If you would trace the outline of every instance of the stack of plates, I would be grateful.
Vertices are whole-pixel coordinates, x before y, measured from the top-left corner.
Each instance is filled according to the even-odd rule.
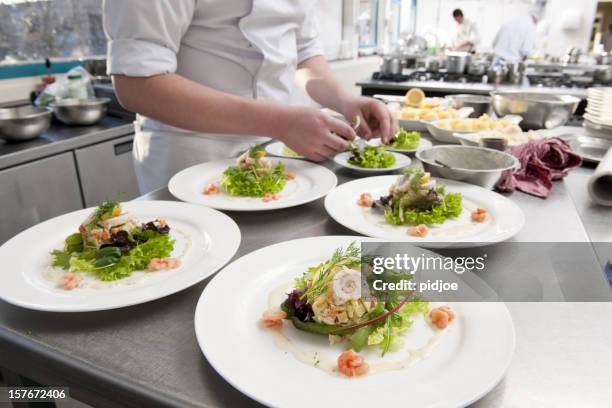
[[[605,133],[612,132],[612,87],[600,87],[598,88],[590,88],[588,91],[588,103],[586,111],[584,115],[585,122],[585,127]]]

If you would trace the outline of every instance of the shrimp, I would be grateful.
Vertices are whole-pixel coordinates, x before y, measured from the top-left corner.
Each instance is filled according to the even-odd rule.
[[[203,194],[208,195],[213,195],[218,194],[219,190],[217,186],[213,183],[211,183],[203,190]]]
[[[282,326],[282,322],[288,315],[283,311],[265,311],[262,318],[262,323],[264,327],[269,328]]]
[[[455,318],[455,313],[447,306],[443,306],[441,307],[435,308],[430,311],[429,316],[431,323],[440,329],[445,329]]]
[[[364,194],[361,194],[359,199],[357,203],[359,206],[367,208],[372,208],[374,205],[374,200],[371,194],[367,193],[362,193]]]
[[[150,262],[147,269],[151,272],[163,271],[167,270],[176,269],[181,266],[181,262],[179,259],[171,258],[153,258]]]
[[[342,353],[339,357],[337,363],[339,371],[347,377],[360,376],[367,374],[369,370],[369,365],[365,361],[361,355],[355,353],[353,350],[347,350]]]
[[[279,199],[279,197],[277,194],[267,193],[263,196],[262,200],[267,203],[273,201],[275,201]]]
[[[293,173],[290,172],[286,174],[285,178],[287,181],[291,181],[296,179],[296,175]]]
[[[472,215],[471,217],[474,222],[482,223],[487,221],[489,217],[489,216],[488,212],[484,209],[482,208],[478,208]]]
[[[422,238],[428,235],[428,229],[426,225],[422,224],[415,226],[408,229],[408,235],[415,237],[419,237]]]
[[[61,287],[65,290],[69,291],[77,288],[81,286],[83,281],[83,278],[73,273],[67,273],[62,276],[62,277],[59,282],[60,287]]]

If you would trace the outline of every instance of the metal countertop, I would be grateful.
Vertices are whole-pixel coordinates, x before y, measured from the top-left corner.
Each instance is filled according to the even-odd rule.
[[[0,170],[5,168],[14,166],[53,155],[120,137],[134,133],[134,127],[132,121],[109,116],[105,116],[98,124],[90,126],[68,126],[53,122],[51,127],[38,138],[29,141],[17,143],[10,143],[0,140]]]
[[[69,314],[56,314],[28,311],[0,302],[0,349],[5,351],[0,357],[0,363],[43,384],[70,385],[73,397],[95,406],[188,406],[209,407],[258,406],[226,382],[212,369],[199,350],[193,328],[193,317],[197,301],[208,280],[177,294],[146,304],[108,312]],[[609,369],[612,365],[612,303],[526,303],[508,304],[516,326],[518,346],[506,378],[474,407],[569,406],[608,406],[612,398]],[[525,211],[527,225],[512,241],[517,242],[588,242],[592,239],[612,239],[612,209],[602,208],[593,209],[584,201],[583,182],[592,169],[580,169],[561,182],[556,182],[552,196],[545,201],[518,192],[509,197]],[[228,213],[241,227],[243,239],[236,257],[274,243],[310,236],[355,234],[331,220],[325,211],[322,199],[303,206],[279,211],[259,213]],[[163,189],[142,198],[151,200],[172,200],[167,190]],[[611,293],[604,279],[589,275],[590,282]],[[349,173],[338,169],[339,183],[352,179]],[[563,292],[564,281],[550,289]],[[336,169],[332,163],[325,164]]]

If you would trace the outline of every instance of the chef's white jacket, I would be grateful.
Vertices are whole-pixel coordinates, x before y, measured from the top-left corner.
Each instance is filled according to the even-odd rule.
[[[323,54],[313,15],[317,0],[104,0],[105,29],[109,39],[108,52],[108,74],[145,77],[168,73],[175,73],[212,88],[239,96],[290,104],[295,102],[295,71],[299,63],[314,56]],[[198,134],[169,126],[152,119],[138,116],[134,151],[135,166],[142,193],[165,186],[172,175],[185,168],[201,162],[234,156],[263,138],[233,135]]]
[[[493,42],[494,53],[498,57],[508,62],[519,63],[533,52],[536,44],[537,26],[531,15],[517,18],[507,22],[501,26]]]
[[[468,51],[476,48],[479,44],[479,36],[477,28],[475,24],[470,20],[465,17],[462,24],[456,24],[453,34],[452,40],[451,47],[456,50]],[[467,42],[471,42],[473,45],[469,49],[465,48],[461,48],[459,47]]]

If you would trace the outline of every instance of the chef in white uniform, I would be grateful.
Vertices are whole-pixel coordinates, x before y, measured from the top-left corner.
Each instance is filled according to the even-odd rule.
[[[542,14],[541,9],[533,9],[530,14],[513,19],[503,24],[500,28],[493,42],[494,52],[498,60],[513,63],[519,63],[528,57],[535,49],[537,37],[537,24]]]
[[[141,191],[146,192],[165,186],[174,173],[197,163],[235,156],[254,144],[273,138],[280,140],[299,153],[313,160],[322,160],[344,149],[356,135],[351,126],[314,108],[295,105],[296,83],[321,105],[337,111],[351,120],[360,115],[362,124],[357,133],[364,138],[379,137],[390,140],[397,127],[397,122],[383,104],[370,98],[356,97],[340,87],[323,57],[313,16],[316,0],[254,0],[248,1],[204,0],[104,0],[105,29],[109,39],[108,66],[119,100],[126,108],[139,114],[134,149],[134,160]]]
[[[479,34],[476,25],[470,20],[465,18],[461,9],[455,9],[453,12],[453,19],[455,20],[456,24],[452,37],[451,44],[451,49],[457,51],[471,51],[475,49],[479,43]]]

